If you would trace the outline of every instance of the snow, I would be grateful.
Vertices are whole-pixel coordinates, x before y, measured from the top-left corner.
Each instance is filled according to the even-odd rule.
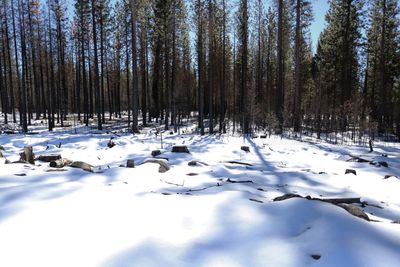
[[[17,161],[24,146],[32,145],[36,155],[54,153],[75,161],[84,161],[96,167],[94,173],[68,167],[63,172],[49,172],[48,163],[36,161],[36,165],[0,163],[0,266],[245,266],[385,266],[400,267],[400,225],[391,222],[400,220],[400,179],[395,177],[383,179],[386,174],[400,177],[400,146],[395,144],[376,143],[375,152],[369,154],[366,146],[334,145],[311,139],[293,140],[273,136],[267,139],[234,137],[226,135],[200,136],[189,134],[163,134],[163,148],[160,147],[160,137],[149,131],[139,135],[123,134],[91,133],[88,129],[79,128],[77,133],[58,130],[52,134],[41,130],[37,135],[0,135],[0,143],[4,148],[3,154],[10,161]],[[369,204],[363,209],[373,221],[369,222],[353,216],[343,209],[328,203],[297,198],[273,203],[274,198],[286,193],[295,193],[305,196],[325,198],[360,197]],[[161,149],[163,157],[168,158],[171,169],[163,174],[158,172],[158,164],[144,163],[154,149]],[[349,154],[377,161],[387,161],[389,168],[373,166],[367,163],[348,162]],[[191,153],[171,153],[172,145],[187,145]],[[134,158],[136,167],[132,169],[119,166]],[[194,159],[209,165],[188,166],[188,162]],[[112,136],[116,146],[110,149],[106,145]],[[355,169],[358,175],[344,174],[346,169]],[[250,154],[239,149],[242,145],[250,146]],[[247,163],[253,166],[227,163],[228,161]],[[311,255],[321,255],[319,260],[312,259]]]

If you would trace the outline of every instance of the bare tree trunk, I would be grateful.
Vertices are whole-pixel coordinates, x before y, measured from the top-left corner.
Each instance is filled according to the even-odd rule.
[[[94,76],[95,95],[96,109],[98,124],[98,130],[102,130],[102,119],[100,107],[101,96],[99,92],[100,88],[99,87],[99,75],[98,56],[97,37],[96,16],[96,8],[95,1],[93,0],[91,2],[92,21],[94,50],[94,63],[95,77]]]
[[[281,133],[283,130],[283,122],[284,88],[284,70],[283,47],[283,0],[278,0],[278,31],[277,54],[277,62],[278,66],[277,73],[277,82],[276,105],[276,115],[279,122],[279,129]]]
[[[131,40],[132,44],[132,131],[135,133],[139,133],[138,124],[138,103],[139,99],[138,92],[138,85],[137,64],[137,60],[136,37],[136,27],[137,29],[136,22],[137,18],[136,9],[136,0],[130,0],[131,12],[131,27],[132,33],[131,31],[132,36]]]
[[[299,132],[301,125],[301,100],[300,96],[301,92],[300,66],[300,48],[301,42],[300,44],[301,35],[300,24],[301,0],[297,0],[296,7],[296,24],[295,47],[295,92],[294,97],[293,124],[294,132]]]

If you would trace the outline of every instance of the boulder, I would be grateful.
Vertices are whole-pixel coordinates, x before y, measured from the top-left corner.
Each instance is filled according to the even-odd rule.
[[[381,166],[388,168],[389,166],[387,162],[383,161],[378,161],[380,162],[375,161],[371,161],[370,164],[371,165],[378,167],[382,167]]]
[[[187,146],[173,146],[172,151],[174,153],[190,153],[189,148],[188,150]]]

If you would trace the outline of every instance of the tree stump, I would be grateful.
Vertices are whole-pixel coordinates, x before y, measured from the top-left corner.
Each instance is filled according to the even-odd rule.
[[[24,147],[24,152],[20,153],[20,160],[23,161],[27,162],[33,165],[35,164],[34,161],[34,155],[32,146],[26,146],[28,147]]]
[[[134,160],[132,159],[128,159],[127,161],[126,168],[134,168],[135,166]]]
[[[161,151],[159,150],[155,150],[151,152],[151,155],[154,157],[161,155]]]
[[[351,169],[346,169],[345,174],[352,174],[357,175],[356,171]]]
[[[113,148],[116,144],[112,141],[113,139],[112,137],[107,144],[108,148]]]
[[[173,146],[172,151],[174,153],[190,153],[190,152],[187,147],[188,146]]]
[[[243,146],[242,145],[241,150],[246,152],[247,153],[251,152],[250,151],[250,148],[247,146]]]

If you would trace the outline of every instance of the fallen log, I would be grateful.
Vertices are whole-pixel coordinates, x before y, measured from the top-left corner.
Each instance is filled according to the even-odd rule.
[[[201,165],[208,166],[208,164],[200,161],[192,160],[194,161],[190,161],[188,164],[188,166],[193,166],[191,167]]]
[[[55,168],[62,168],[72,163],[72,161],[67,159],[56,159],[58,160],[51,161],[49,165],[50,167]]]
[[[288,193],[290,194],[286,194],[282,196],[274,198],[273,200],[274,202],[281,201],[293,198],[303,198],[303,197],[297,194],[296,194]]]
[[[331,198],[329,199],[319,199],[322,201],[334,204],[362,204],[361,199],[362,198]]]
[[[369,163],[370,161],[371,160],[367,160],[358,156],[353,155],[349,155],[351,158],[346,161],[348,162],[352,162],[365,163]]]
[[[144,162],[143,163],[143,164],[150,163],[154,163],[159,164],[159,171],[160,173],[164,173],[168,171],[170,168],[167,162],[163,160],[154,158],[150,159],[149,159]]]
[[[228,161],[225,163],[235,164],[249,166],[254,166],[252,164],[243,162],[233,161]]]
[[[349,162],[353,162],[364,163],[368,163],[375,166],[380,167],[382,166],[388,168],[389,166],[387,162],[383,161],[379,161],[369,160],[362,158],[358,156],[353,155],[349,155],[351,158],[346,161]]]
[[[252,198],[251,198],[248,200],[259,203],[265,203],[263,201]]]
[[[66,169],[60,168],[58,169],[50,169],[44,171],[46,172],[64,172],[68,170]]]
[[[384,179],[388,179],[392,177],[397,178],[399,178],[397,176],[393,175],[386,175],[385,174]]]
[[[172,152],[175,153],[190,153],[189,148],[188,150],[187,146],[173,146],[172,148]]]
[[[305,197],[301,196],[297,194],[293,194],[289,193],[279,197],[277,197],[273,200],[274,202],[278,201],[282,201],[293,198],[300,198],[310,200],[322,201],[323,202],[329,203],[342,208],[352,215],[363,219],[367,221],[370,221],[370,219],[366,213],[360,208],[350,204],[357,204],[368,205],[368,203],[366,202],[361,202],[361,198],[331,198],[329,199],[313,198],[309,196]]]
[[[336,206],[340,207],[344,209],[349,213],[354,216],[361,218],[367,221],[370,221],[370,219],[366,213],[360,208],[349,204],[337,204]]]
[[[231,183],[253,183],[253,181],[249,180],[241,181],[231,180],[229,177],[226,181],[226,182]]]
[[[73,162],[69,165],[69,166],[73,168],[79,168],[85,171],[92,172],[93,172],[93,166],[87,163],[80,161],[75,161]]]
[[[40,155],[35,159],[43,162],[50,162],[58,160],[62,158],[61,155],[57,154],[52,154],[48,155]]]

